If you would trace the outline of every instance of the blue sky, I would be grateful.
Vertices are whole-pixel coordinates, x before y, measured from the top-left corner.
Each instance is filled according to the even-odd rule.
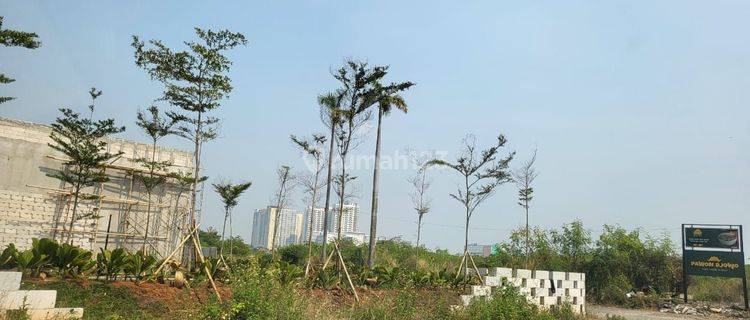
[[[4,27],[37,32],[44,46],[34,51],[4,48],[0,52],[0,70],[18,80],[2,87],[3,94],[19,98],[0,107],[0,116],[44,123],[53,121],[60,106],[71,106],[82,111],[88,103],[87,90],[93,85],[104,91],[96,114],[112,116],[129,127],[124,138],[143,140],[145,136],[134,127],[135,113],[158,97],[161,87],[134,65],[130,36],[162,40],[172,47],[181,48],[181,41],[194,39],[193,27],[226,28],[246,34],[250,45],[231,51],[234,93],[214,115],[222,119],[222,137],[206,146],[204,157],[208,175],[216,179],[252,180],[254,184],[235,211],[236,232],[249,240],[251,210],[269,204],[275,186],[274,168],[282,163],[301,169],[305,166],[287,136],[322,131],[315,96],[336,86],[329,72],[349,56],[391,66],[390,80],[409,80],[418,84],[405,95],[411,108],[407,115],[395,113],[385,120],[383,155],[393,155],[408,149],[456,152],[465,133],[475,133],[481,146],[490,144],[499,132],[509,139],[507,151],[516,150],[521,161],[537,148],[539,176],[531,214],[532,224],[552,228],[579,218],[597,234],[603,224],[618,224],[656,234],[667,231],[677,239],[680,222],[750,224],[750,90],[750,40],[744,32],[750,28],[750,3],[742,1],[492,1],[465,3],[442,1],[304,1],[225,2],[209,5],[201,1],[89,1],[73,2],[2,1],[0,11],[5,17]],[[428,246],[460,250],[463,240],[461,206],[447,196],[458,180],[448,172],[433,173],[433,210],[425,219],[423,238]],[[414,173],[409,170],[383,170],[379,228],[381,235],[414,239],[416,217],[409,202],[407,177]],[[476,212],[469,240],[480,243],[497,243],[522,222],[522,209],[516,205],[514,186],[507,185]],[[353,173],[359,177],[362,231],[369,228],[371,169],[363,168]],[[206,224],[216,226],[221,222],[220,205],[213,193],[206,193]],[[354,153],[372,155],[374,138],[370,138]],[[187,142],[169,138],[167,145],[189,149]],[[293,202],[300,209],[303,205],[300,195]]]

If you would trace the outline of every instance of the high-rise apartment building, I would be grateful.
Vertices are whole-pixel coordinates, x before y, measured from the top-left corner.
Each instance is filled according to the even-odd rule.
[[[313,216],[313,220],[312,237],[314,241],[322,241],[323,228],[324,224],[324,208],[317,208],[311,209],[309,206],[306,211],[307,216],[305,218],[302,240],[306,241],[309,228],[310,218],[309,214]],[[359,208],[356,203],[345,203],[343,207],[342,224],[342,234],[353,234],[358,233],[358,218]],[[335,235],[338,231],[339,205],[333,205],[329,211],[328,228],[328,232]]]
[[[293,209],[283,208],[278,216],[279,225],[278,226],[275,244],[277,248],[285,245],[303,243],[303,228],[305,227],[304,216],[302,212]],[[253,219],[251,242],[251,247],[260,248],[271,249],[271,241],[277,222],[277,209],[274,205],[263,209],[257,209],[254,214]]]

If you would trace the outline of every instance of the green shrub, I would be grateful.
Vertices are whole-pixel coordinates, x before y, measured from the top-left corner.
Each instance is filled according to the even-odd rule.
[[[78,277],[86,274],[93,270],[96,264],[92,259],[92,252],[65,243],[59,245],[53,242],[46,242],[42,246],[49,256],[49,262],[51,267],[56,268],[59,276],[62,277]],[[41,243],[47,239],[43,239],[39,241]]]
[[[493,319],[516,320],[526,320],[538,318],[538,311],[536,307],[528,303],[525,296],[521,295],[514,286],[506,286],[499,289],[491,295],[491,299],[473,299],[471,303],[465,311],[466,315],[468,319]]]
[[[146,255],[142,251],[132,254],[127,254],[126,261],[122,269],[125,273],[126,277],[130,277],[130,278],[138,281],[142,280],[147,276],[151,274],[153,270],[156,266],[158,262],[156,258],[150,255]]]
[[[116,280],[117,276],[128,266],[129,260],[127,252],[123,248],[118,248],[112,251],[100,249],[100,253],[97,256],[97,268],[99,273],[105,276],[105,279],[110,280]]]
[[[15,246],[15,245],[11,243],[0,253],[0,270],[6,270],[16,268],[17,264],[15,258],[18,253],[18,251]]]

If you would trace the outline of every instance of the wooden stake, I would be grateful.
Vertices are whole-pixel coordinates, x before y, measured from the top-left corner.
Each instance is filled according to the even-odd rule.
[[[200,262],[204,265],[204,269],[211,284],[217,296],[219,302],[221,303],[222,301],[220,293],[214,281],[209,268],[208,267],[205,261],[205,259],[200,249],[201,248],[194,231],[192,235],[193,242],[197,250],[196,251],[197,254]]]
[[[181,250],[181,249],[188,240],[192,237],[193,233],[197,230],[198,226],[196,226],[180,243],[161,264],[156,270],[153,274],[152,277],[158,274],[164,266],[177,252]]]
[[[472,256],[470,255],[468,255],[476,273],[479,279],[481,284],[483,285],[484,284],[483,279],[479,272],[479,270],[476,265],[474,261]],[[467,264],[467,269],[468,267],[468,262]]]
[[[334,241],[334,246],[338,256],[340,262],[342,266],[346,276],[349,284],[352,290],[354,295],[357,302],[360,302],[356,288],[354,286],[345,264],[340,250],[338,246],[336,241]]]
[[[327,266],[334,254],[334,251],[332,251],[329,255],[324,264],[322,269],[326,269]]]
[[[464,252],[458,269],[457,272],[455,279],[458,279],[460,275],[463,270],[462,270],[464,263],[464,262],[466,258],[466,252]]]

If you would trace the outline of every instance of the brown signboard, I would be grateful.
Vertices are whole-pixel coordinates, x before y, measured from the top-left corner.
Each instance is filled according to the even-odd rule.
[[[685,243],[686,247],[699,248],[730,249],[736,250],[740,248],[741,241],[738,229],[707,227],[689,227],[684,229]]]

